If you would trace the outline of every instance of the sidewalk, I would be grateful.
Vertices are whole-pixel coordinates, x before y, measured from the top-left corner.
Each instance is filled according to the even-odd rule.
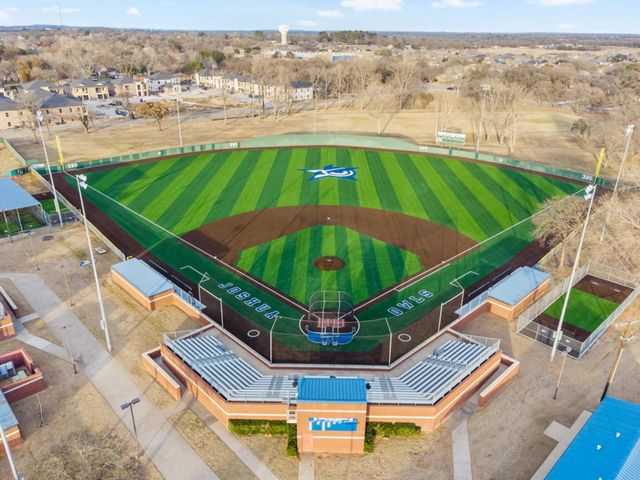
[[[105,399],[121,422],[133,433],[129,411],[121,410],[120,405],[136,397],[142,401],[134,407],[140,443],[151,460],[166,480],[214,480],[218,478],[183,438],[172,426],[168,419],[173,413],[172,409],[159,410],[144,395],[119,364],[105,350],[80,321],[42,280],[38,275],[30,274],[0,273],[0,277],[11,279],[20,292],[50,328],[52,332],[59,340],[63,341],[62,327],[66,325],[69,338],[78,365]]]

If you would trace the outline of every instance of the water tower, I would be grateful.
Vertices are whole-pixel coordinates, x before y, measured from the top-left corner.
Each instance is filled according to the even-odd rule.
[[[278,29],[281,35],[281,45],[287,45],[287,35],[289,30],[289,26],[285,25],[279,25]]]

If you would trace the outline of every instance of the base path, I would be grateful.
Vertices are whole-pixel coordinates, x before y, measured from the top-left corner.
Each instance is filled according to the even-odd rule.
[[[214,480],[219,479],[201,458],[172,426],[168,419],[172,412],[158,410],[130,378],[117,361],[110,356],[96,339],[37,274],[0,273],[0,277],[9,278],[60,341],[64,342],[62,326],[66,326],[69,339],[78,365],[103,397],[126,428],[133,434],[133,430],[129,411],[122,411],[120,405],[136,397],[141,399],[141,403],[135,406],[135,412],[139,440],[146,453],[161,474],[168,480]]]

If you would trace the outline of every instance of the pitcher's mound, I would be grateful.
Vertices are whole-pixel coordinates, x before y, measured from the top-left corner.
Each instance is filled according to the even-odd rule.
[[[334,256],[324,256],[316,258],[313,262],[313,266],[319,270],[330,271],[336,271],[341,269],[345,266],[345,262],[341,258]]]

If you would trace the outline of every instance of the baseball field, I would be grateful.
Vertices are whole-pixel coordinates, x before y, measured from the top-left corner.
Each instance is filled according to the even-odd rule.
[[[196,285],[216,296],[241,320],[261,332],[274,329],[281,344],[300,349],[323,349],[306,341],[297,324],[311,295],[318,290],[339,290],[351,293],[361,328],[353,343],[339,348],[358,352],[376,347],[392,332],[403,331],[448,300],[513,259],[533,241],[531,217],[546,199],[574,194],[583,188],[576,183],[481,163],[409,153],[351,148],[320,147],[316,148],[277,148],[212,152],[84,170],[91,187],[85,191],[90,217],[126,254],[151,258],[196,295]],[[67,198],[77,204],[74,176],[61,175],[55,180]]]

